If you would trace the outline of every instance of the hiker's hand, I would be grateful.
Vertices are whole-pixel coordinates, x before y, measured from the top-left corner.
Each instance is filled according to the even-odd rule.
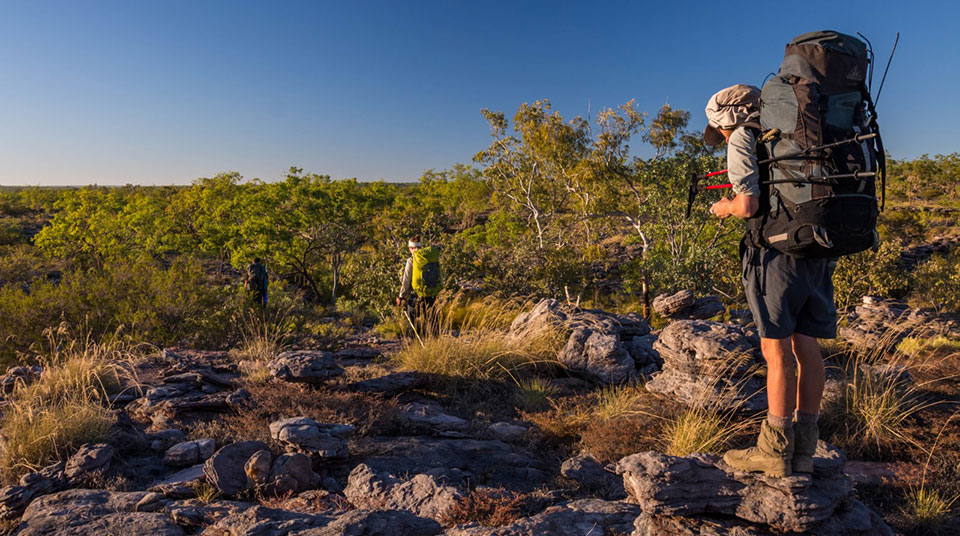
[[[402,298],[398,297],[396,299],[396,305],[399,306],[401,305],[401,299]]]
[[[710,212],[720,218],[725,218],[731,215],[731,200],[727,198],[723,198],[712,205]]]

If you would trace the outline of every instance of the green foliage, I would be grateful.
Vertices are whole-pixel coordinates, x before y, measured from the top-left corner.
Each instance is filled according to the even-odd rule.
[[[835,301],[840,308],[845,308],[855,304],[864,294],[884,298],[900,298],[909,290],[909,277],[898,265],[901,247],[896,241],[883,241],[876,252],[869,250],[839,259],[833,276]]]
[[[20,352],[27,352],[43,340],[42,331],[47,327],[64,321],[87,330],[96,338],[109,338],[122,326],[124,336],[132,340],[159,344],[168,344],[188,339],[194,345],[215,345],[224,343],[231,337],[230,316],[246,298],[240,290],[209,285],[200,267],[182,258],[166,270],[150,260],[117,261],[99,269],[75,269],[64,273],[61,281],[38,280],[26,289],[16,286],[0,287],[0,316],[5,320],[0,325],[0,359],[8,363]]]
[[[955,312],[960,310],[960,253],[954,252],[949,255],[936,255],[919,265],[913,274],[914,292],[917,301],[924,305],[931,306]]]

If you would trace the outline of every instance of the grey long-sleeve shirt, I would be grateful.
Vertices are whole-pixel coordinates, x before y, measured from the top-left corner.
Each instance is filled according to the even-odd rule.
[[[412,287],[413,258],[411,257],[407,259],[402,275],[401,282],[401,287],[399,295],[402,298],[411,291]]]
[[[727,155],[727,174],[732,186],[733,194],[743,194],[758,198],[761,196],[759,180],[760,176],[758,162],[756,154],[756,138],[752,131],[741,126],[732,133],[728,142]]]

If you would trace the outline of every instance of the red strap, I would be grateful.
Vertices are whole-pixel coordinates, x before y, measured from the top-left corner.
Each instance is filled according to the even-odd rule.
[[[709,185],[704,187],[705,190],[719,189],[732,188],[732,184],[726,183],[728,184],[723,184]]]

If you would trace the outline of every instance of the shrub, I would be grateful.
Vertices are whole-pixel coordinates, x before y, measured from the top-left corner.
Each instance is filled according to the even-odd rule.
[[[482,526],[495,527],[509,524],[521,518],[524,499],[522,494],[501,489],[477,489],[471,491],[457,501],[455,505],[444,517],[441,521],[443,526],[452,526],[467,523],[476,523]]]
[[[914,288],[914,296],[921,305],[926,305],[953,311],[960,311],[960,254],[954,253],[950,255],[936,255],[918,266],[913,274]]]
[[[844,309],[857,302],[864,294],[885,298],[900,298],[909,290],[909,278],[897,264],[900,258],[901,246],[895,241],[883,241],[876,252],[870,250],[839,258],[833,277],[835,302],[840,309]]]

